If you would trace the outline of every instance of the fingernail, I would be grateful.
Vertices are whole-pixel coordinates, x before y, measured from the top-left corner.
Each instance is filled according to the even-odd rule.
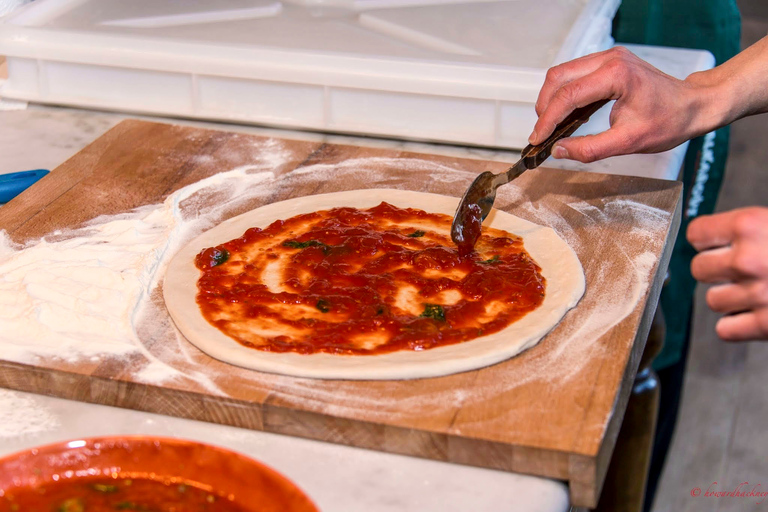
[[[555,146],[552,151],[552,156],[557,159],[568,158],[569,156],[568,152],[566,149],[559,145],[555,145]]]
[[[531,144],[535,144],[535,142],[537,139],[537,134],[535,130],[529,135],[528,142]]]

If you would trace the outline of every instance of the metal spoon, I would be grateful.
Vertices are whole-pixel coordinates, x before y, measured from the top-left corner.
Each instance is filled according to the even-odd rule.
[[[575,109],[564,121],[557,126],[552,134],[543,143],[536,145],[529,145],[521,151],[521,159],[506,172],[495,174],[488,171],[482,173],[476,177],[463,196],[456,211],[451,228],[451,237],[454,243],[458,246],[460,255],[465,256],[472,252],[475,244],[480,235],[482,222],[488,216],[494,203],[497,188],[517,178],[527,170],[536,168],[550,156],[553,145],[558,141],[571,135],[597,111],[610,100],[601,100],[587,106]]]

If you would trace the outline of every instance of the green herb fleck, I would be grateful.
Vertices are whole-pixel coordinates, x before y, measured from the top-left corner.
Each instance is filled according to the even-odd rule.
[[[310,247],[321,247],[325,248],[330,247],[325,244],[316,240],[309,240],[304,242],[300,242],[295,240],[291,240],[283,242],[283,246],[291,248],[302,249]]]
[[[118,492],[119,489],[117,485],[105,484],[97,484],[99,483],[91,485],[92,489],[98,492],[105,493],[113,493]]]
[[[81,499],[75,498],[71,498],[64,501],[58,508],[58,512],[84,512],[84,505]]]
[[[145,510],[145,507],[143,507],[133,502],[129,502],[125,501],[127,502],[121,502],[116,504],[115,507],[116,510]]]
[[[180,484],[177,488],[178,492],[181,493],[185,493],[187,489],[187,486],[183,484]]]
[[[500,262],[500,258],[498,254],[496,255],[495,255],[491,258],[487,260],[482,261],[479,263],[488,264],[495,264]]]
[[[429,318],[440,321],[445,321],[445,314],[443,306],[434,304],[430,304],[426,303],[428,304],[424,304],[425,308],[423,313],[419,316],[422,317]]]
[[[376,311],[376,315],[380,315],[384,314],[385,310],[386,309],[382,306],[379,306]]]
[[[230,253],[225,249],[214,248],[211,258],[212,266],[219,266],[229,260]]]
[[[426,233],[427,232],[420,230],[418,230],[406,236],[414,238],[423,237]]]
[[[117,510],[135,510],[141,512],[147,512],[153,510],[145,505],[136,503],[134,502],[127,501],[118,503],[113,507]]]
[[[330,304],[327,300],[323,299],[319,299],[316,304],[316,308],[323,313],[326,313],[330,311]]]

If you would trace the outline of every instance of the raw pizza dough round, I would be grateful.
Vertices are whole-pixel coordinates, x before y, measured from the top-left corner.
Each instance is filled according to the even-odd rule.
[[[569,309],[576,305],[584,293],[585,281],[583,270],[576,253],[551,229],[494,209],[483,224],[521,236],[526,250],[541,268],[541,272],[547,283],[544,301],[538,308],[501,331],[461,343],[420,351],[401,351],[376,355],[352,355],[276,353],[247,348],[214,327],[203,317],[196,302],[197,284],[200,272],[194,265],[195,256],[202,250],[239,237],[250,227],[265,227],[274,221],[302,214],[344,206],[360,208],[373,207],[384,201],[401,208],[417,208],[428,212],[454,215],[459,199],[435,194],[391,189],[367,189],[302,197],[266,205],[226,221],[197,237],[175,255],[168,266],[163,286],[164,299],[170,314],[179,330],[190,342],[212,357],[231,364],[266,372],[310,378],[375,380],[386,379],[409,379],[442,376],[492,365],[509,358],[534,345],[557,324]]]

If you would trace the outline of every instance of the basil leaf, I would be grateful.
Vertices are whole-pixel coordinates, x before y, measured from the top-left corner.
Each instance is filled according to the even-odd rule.
[[[226,249],[221,249],[215,248],[212,256],[212,260],[213,266],[219,266],[229,260],[230,254]]]
[[[323,313],[326,313],[330,311],[330,304],[327,300],[321,299],[319,299],[316,304],[316,308]]]
[[[286,247],[300,249],[311,247],[325,247],[323,248],[330,247],[316,240],[309,240],[304,242],[300,242],[295,240],[290,240],[286,241],[281,244]]]
[[[445,321],[445,314],[443,306],[434,304],[427,304],[423,304],[425,308],[424,311],[420,316],[421,317],[430,318],[439,321]]]

